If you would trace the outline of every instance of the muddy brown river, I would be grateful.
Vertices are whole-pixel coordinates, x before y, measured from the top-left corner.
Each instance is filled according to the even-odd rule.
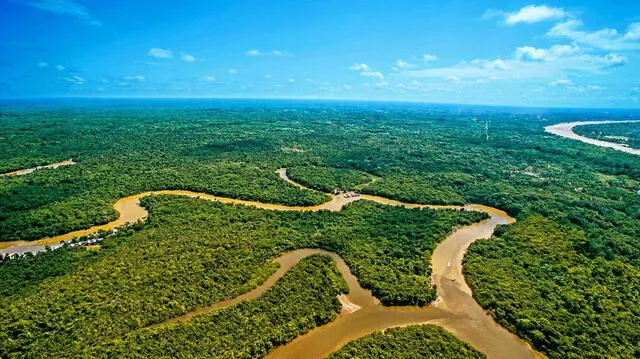
[[[372,296],[370,291],[363,289],[342,258],[336,254],[318,249],[303,249],[289,252],[276,259],[281,266],[267,281],[255,289],[237,297],[208,307],[198,308],[184,315],[154,326],[164,326],[236,304],[242,301],[255,299],[267,290],[292,267],[305,257],[314,254],[328,254],[333,258],[349,286],[350,293],[339,297],[344,309],[334,321],[311,331],[280,347],[268,354],[267,358],[313,359],[325,357],[347,343],[375,331],[395,327],[419,324],[433,324],[444,328],[491,358],[499,359],[544,358],[542,354],[535,351],[526,343],[496,323],[475,301],[462,273],[462,259],[469,245],[477,240],[489,238],[497,225],[516,221],[501,210],[481,205],[451,206],[442,206],[409,204],[381,197],[365,195],[349,198],[331,195],[331,200],[320,205],[305,207],[288,206],[227,198],[187,191],[168,190],[142,193],[118,200],[114,207],[120,214],[118,219],[107,224],[58,236],[31,242],[10,242],[2,244],[6,251],[19,250],[33,246],[50,245],[99,231],[113,229],[128,223],[144,220],[149,213],[139,205],[142,197],[157,194],[181,195],[232,204],[247,205],[269,210],[296,211],[341,210],[346,204],[359,200],[368,200],[388,205],[403,206],[408,208],[461,209],[484,212],[490,215],[489,219],[456,230],[437,246],[432,255],[432,282],[438,290],[438,298],[432,305],[425,307],[384,307]],[[286,169],[279,169],[278,173],[282,179],[300,188],[307,189],[287,178]]]

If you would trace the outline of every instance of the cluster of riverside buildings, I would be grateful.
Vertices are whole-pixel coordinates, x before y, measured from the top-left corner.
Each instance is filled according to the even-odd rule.
[[[74,247],[79,246],[88,246],[97,244],[108,238],[113,236],[118,233],[118,229],[114,229],[102,236],[96,233],[85,237],[78,237],[71,240],[61,242],[53,245],[28,246],[15,246],[0,250],[0,258],[4,259],[5,258],[13,259],[25,256],[29,254],[34,255],[38,253],[57,249],[64,246]]]

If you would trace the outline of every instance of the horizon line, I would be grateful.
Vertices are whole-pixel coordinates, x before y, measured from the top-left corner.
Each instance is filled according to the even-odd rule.
[[[512,108],[553,109],[618,110],[636,110],[640,111],[640,105],[636,107],[581,107],[569,106],[565,107],[554,105],[549,106],[541,105],[520,105],[477,103],[439,102],[433,102],[416,100],[386,99],[348,98],[290,96],[276,97],[257,97],[223,96],[216,97],[200,96],[77,96],[56,95],[52,96],[16,97],[0,97],[0,101],[42,100],[66,100],[70,99],[87,100],[266,100],[311,101],[360,102],[390,103],[432,105],[465,106],[496,107]]]

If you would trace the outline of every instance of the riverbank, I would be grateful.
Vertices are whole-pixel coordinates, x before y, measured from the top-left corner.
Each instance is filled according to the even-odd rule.
[[[580,122],[562,123],[545,127],[546,132],[563,137],[576,140],[601,147],[611,148],[623,152],[636,155],[640,155],[640,149],[630,148],[621,144],[599,140],[579,135],[573,132],[573,128],[579,126],[625,123],[640,123],[640,121],[631,120],[627,121],[586,121]]]
[[[72,158],[68,160],[64,161],[47,165],[30,168],[11,172],[0,174],[0,176],[9,176],[26,175],[32,173],[37,170],[42,169],[55,169],[59,167],[73,165],[78,164]]]

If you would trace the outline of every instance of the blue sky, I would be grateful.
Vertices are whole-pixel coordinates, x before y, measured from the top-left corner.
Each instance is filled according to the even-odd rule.
[[[587,107],[640,107],[640,1],[576,1],[537,3],[523,1],[333,1],[246,1],[192,1],[0,0],[0,97],[37,97],[60,96],[108,97],[185,97],[332,98],[532,106]]]

